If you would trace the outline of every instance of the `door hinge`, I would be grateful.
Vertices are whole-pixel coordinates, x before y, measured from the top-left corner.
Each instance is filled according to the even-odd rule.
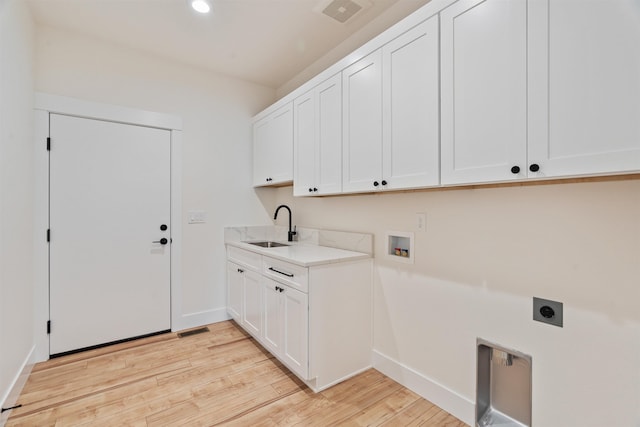
[[[50,334],[51,332],[51,322],[49,319],[47,322],[47,334]]]
[[[47,229],[46,237],[46,241],[49,242],[50,242],[50,229]]]
[[[51,139],[52,138],[48,137],[46,139],[46,147],[47,151],[50,151],[51,147]]]

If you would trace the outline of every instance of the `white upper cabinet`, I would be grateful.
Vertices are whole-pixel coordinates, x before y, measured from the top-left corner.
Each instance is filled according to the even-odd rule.
[[[435,16],[387,43],[379,50],[362,59],[343,71],[343,125],[344,145],[343,191],[350,192],[402,189],[435,186],[439,184],[439,101],[438,20]]]
[[[293,112],[292,103],[290,102],[254,123],[254,144],[253,157],[254,173],[253,180],[254,186],[263,186],[291,182],[293,178]]]
[[[441,140],[441,179],[443,185],[497,181],[526,177],[525,170],[527,151],[527,0],[461,0],[441,12],[442,33],[441,38],[442,129]]]
[[[385,188],[390,189],[413,188],[439,185],[439,73],[438,46],[439,38],[438,17],[434,16],[385,45],[382,50],[383,100],[383,167],[381,179],[387,182]]]
[[[343,92],[343,192],[356,192],[371,191],[381,185],[382,159],[382,55],[381,50],[377,50],[353,64],[342,72]]]
[[[342,81],[339,73],[298,98],[294,102],[294,196],[324,195],[341,193],[342,187]]]
[[[640,8],[637,0],[543,0],[530,3],[530,57],[531,67],[529,164],[539,164],[541,176],[553,176],[613,173],[640,170]]]

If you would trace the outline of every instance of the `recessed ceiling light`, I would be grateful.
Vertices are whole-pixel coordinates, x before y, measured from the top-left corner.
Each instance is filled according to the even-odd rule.
[[[211,5],[209,0],[189,0],[189,2],[192,8],[196,11],[203,14],[208,13],[209,13],[211,9]]]

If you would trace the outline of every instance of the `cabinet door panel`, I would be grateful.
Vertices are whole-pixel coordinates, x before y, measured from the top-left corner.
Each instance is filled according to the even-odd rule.
[[[531,113],[532,121],[528,163],[539,163],[541,176],[553,176],[632,171],[640,170],[640,30],[638,2],[633,0],[572,0],[552,1],[531,2],[530,15],[532,32]]]
[[[451,184],[496,181],[517,178],[511,171],[512,166],[520,166],[521,170],[525,170],[527,143],[527,0],[462,0],[444,10],[441,15],[442,65],[442,184]]]
[[[244,307],[243,321],[244,327],[253,335],[257,338],[261,338],[262,328],[262,291],[261,276],[253,271],[244,270]]]
[[[245,271],[238,265],[227,261],[227,310],[229,314],[237,323],[242,324],[243,310],[242,311],[243,293],[243,282],[244,280],[242,271]]]
[[[282,339],[282,315],[281,296],[276,287],[280,287],[278,283],[270,279],[263,278],[263,295],[264,299],[263,326],[264,337],[263,344],[275,355],[281,355]]]
[[[343,84],[343,191],[348,192],[374,190],[373,182],[380,179],[382,168],[382,98],[381,51],[378,50],[345,69],[342,74]]]
[[[271,176],[273,179],[273,183],[279,183],[293,180],[293,112],[291,103],[276,112],[271,123],[272,129],[270,137],[270,149],[268,155],[268,162],[271,166]]]
[[[314,195],[309,190],[315,186],[316,133],[317,131],[316,126],[315,93],[312,91],[294,100],[294,184],[293,188],[294,196],[301,196]]]
[[[255,123],[253,128],[254,134],[253,166],[254,172],[253,182],[255,186],[271,185],[291,181],[293,177],[293,108],[292,103],[288,103]]]
[[[383,102],[384,108],[383,173],[382,177],[388,182],[388,188],[393,189],[439,185],[439,50],[438,17],[435,16],[384,46],[382,51],[383,59]]]
[[[283,357],[290,368],[304,379],[308,379],[308,295],[292,288],[286,287],[284,291],[284,297],[283,301],[284,307],[283,311],[284,315],[284,328]]]
[[[340,193],[342,189],[342,84],[341,75],[338,74],[318,87],[317,92],[318,132],[318,140],[316,168],[316,183],[320,194],[333,194]]]
[[[264,185],[268,183],[266,180],[269,174],[267,160],[269,151],[270,121],[266,118],[254,123],[253,129],[253,182],[254,186]]]

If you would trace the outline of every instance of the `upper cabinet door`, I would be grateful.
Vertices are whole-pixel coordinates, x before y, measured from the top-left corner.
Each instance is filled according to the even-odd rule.
[[[442,87],[441,180],[443,185],[499,181],[525,177],[527,146],[527,0],[460,0],[441,12],[441,83]]]
[[[293,178],[293,108],[290,102],[254,124],[254,186],[260,186],[290,182]]]
[[[637,0],[541,0],[530,3],[531,59],[532,71],[530,75],[531,87],[529,164],[539,164],[541,176],[554,176],[636,171],[640,169],[640,12]]]
[[[382,80],[381,51],[377,50],[342,71],[343,87],[343,192],[351,192],[370,191],[380,186],[382,170]]]
[[[293,192],[294,196],[300,196],[313,195],[313,189],[315,185],[316,137],[317,132],[316,125],[316,100],[315,91],[312,90],[296,99],[294,102],[294,179]]]
[[[383,74],[383,171],[382,178],[387,182],[386,189],[395,189],[434,186],[439,184],[439,40],[438,17],[434,16],[386,45],[382,48]]]
[[[318,142],[316,162],[316,187],[320,195],[335,194],[342,192],[342,76],[338,74],[317,87],[317,132]]]
[[[314,88],[294,101],[294,196],[308,196],[334,194],[340,193],[342,189],[342,84],[341,75],[337,74]]]

